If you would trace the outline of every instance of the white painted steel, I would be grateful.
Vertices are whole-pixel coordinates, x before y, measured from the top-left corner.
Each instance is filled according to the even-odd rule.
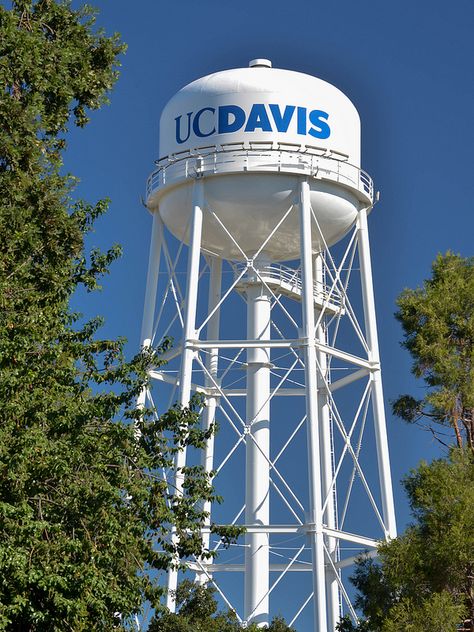
[[[332,529],[337,529],[336,510],[335,502],[336,496],[333,480],[334,472],[332,426],[328,394],[328,385],[330,381],[328,370],[328,358],[327,354],[318,349],[316,354],[317,364],[318,398],[318,417],[320,429],[321,479],[323,504],[326,503],[323,517],[325,526]],[[338,582],[331,564],[325,564],[328,613],[328,630],[334,631],[341,616],[340,607],[340,594]],[[314,281],[317,286],[324,287],[324,268],[323,255],[317,255],[314,260]],[[326,547],[333,563],[336,564],[338,560],[338,539],[333,537],[327,537]],[[327,339],[324,319],[318,318],[319,323],[316,329],[316,339],[320,344],[327,345]]]
[[[216,481],[238,457],[245,472],[245,486],[239,476],[230,495],[240,509],[225,522],[246,526],[245,544],[231,545],[230,557],[190,560],[189,567],[201,584],[212,583],[226,606],[236,607],[219,579],[225,572],[243,573],[243,591],[237,600],[245,605],[237,620],[265,625],[272,613],[271,602],[293,571],[310,573],[314,590],[301,596],[288,620],[295,624],[308,604],[313,604],[312,632],[333,632],[340,612],[340,599],[346,600],[345,611],[355,615],[339,571],[353,563],[356,553],[368,548],[374,556],[378,540],[396,535],[366,218],[374,199],[373,182],[360,168],[360,129],[358,115],[350,101],[331,85],[309,76],[270,68],[268,60],[256,59],[249,68],[217,73],[186,86],[166,106],[160,124],[160,159],[147,184],[147,205],[154,216],[142,334],[144,347],[152,343],[161,240],[170,276],[159,312],[165,322],[155,324],[159,331],[172,332],[177,345],[163,356],[171,365],[152,369],[149,376],[163,387],[176,389],[170,396],[186,407],[194,390],[206,396],[202,425],[207,430],[215,420],[227,425],[226,448],[219,448],[221,434],[210,438],[200,460],[206,471],[216,470]],[[246,122],[234,132],[213,131],[214,119],[230,104],[244,112]],[[375,443],[370,436],[369,456],[377,454],[378,480],[373,482],[362,449],[367,414],[372,416],[375,427]],[[312,109],[327,111],[330,134],[316,141],[308,132]],[[348,519],[363,497],[373,521],[367,533],[350,533],[358,530]],[[212,514],[202,528],[203,545],[221,551],[223,546],[211,534],[216,509],[207,503],[203,508]],[[247,128],[254,104],[260,104],[260,122],[270,115],[271,130]],[[185,451],[177,454],[174,476],[177,495],[183,493],[182,467],[188,463]],[[359,269],[363,319],[347,288]],[[209,272],[206,315],[203,303],[197,311],[200,277]],[[184,292],[177,262],[184,243],[189,245]],[[307,462],[291,451],[306,425]],[[337,264],[330,247],[349,232],[346,250]],[[302,476],[307,466],[309,492],[293,486],[295,472]],[[347,418],[336,405],[343,392],[354,408]],[[349,345],[337,334],[343,320],[355,336]],[[248,303],[246,316],[236,311],[236,293]],[[189,137],[176,139],[177,117],[185,134],[189,112]],[[181,241],[176,256],[166,240],[170,233]],[[176,588],[179,573],[172,569],[167,580],[170,591]],[[270,427],[277,428],[278,445],[270,450]],[[236,327],[247,318],[241,331],[226,331],[226,318]],[[280,539],[295,541],[294,548],[279,548]],[[278,500],[281,524],[271,521]],[[305,135],[298,127],[300,114],[305,115]],[[280,407],[288,412],[282,421],[274,411]],[[173,316],[162,307],[170,296]],[[147,394],[144,390],[137,405],[145,406]],[[169,592],[166,605],[174,609],[173,595]],[[279,397],[270,411],[272,398]],[[223,276],[222,264],[230,276]]]
[[[147,205],[153,212],[158,208],[165,224],[178,239],[189,243],[188,226],[194,176],[198,175],[206,177],[206,199],[210,212],[204,216],[203,249],[226,259],[245,260],[245,255],[255,252],[272,228],[276,226],[292,203],[301,175],[310,175],[311,205],[318,210],[318,228],[313,226],[313,250],[322,251],[325,242],[330,245],[341,239],[354,224],[360,203],[371,204],[373,197],[373,182],[360,168],[318,149],[305,148],[305,153],[295,150],[257,147],[245,150],[232,148],[201,148],[192,156],[182,156],[160,161],[158,169],[151,174],[148,182]],[[270,240],[266,250],[274,261],[295,259],[299,254],[297,213],[285,220],[281,230]]]
[[[232,69],[212,74],[196,80],[184,87],[173,96],[163,110],[160,121],[160,157],[212,144],[263,142],[270,141],[292,143],[298,146],[320,145],[347,155],[351,163],[360,164],[360,119],[356,109],[347,96],[334,86],[318,78],[298,72],[261,66],[257,67]],[[219,107],[236,106],[244,111],[246,120],[236,131],[219,133]],[[253,104],[260,104],[264,106],[272,131],[266,131],[256,124],[254,131],[250,131],[249,115]],[[325,139],[308,118],[312,110],[324,111],[328,116],[322,120],[330,126],[330,135]],[[278,110],[278,118],[289,118],[278,126],[269,104],[274,104]],[[180,137],[184,142],[177,142],[177,125],[179,125]],[[196,125],[196,113],[205,108],[201,114]],[[230,123],[233,117],[229,114],[226,118]],[[292,106],[296,109],[289,111],[284,109]],[[188,131],[188,118],[191,124]],[[203,135],[197,136],[196,131]]]
[[[210,275],[208,305],[208,312],[213,313],[207,325],[207,338],[214,339],[219,339],[220,317],[220,311],[218,307],[221,296],[222,274],[222,260],[214,257],[209,258]],[[205,379],[206,390],[208,395],[202,415],[202,427],[205,432],[209,431],[215,422],[216,409],[218,405],[218,394],[212,385],[218,381],[218,370],[219,350],[215,347],[210,349],[206,358],[206,365],[208,372]],[[209,438],[202,453],[202,464],[206,473],[210,474],[214,467],[214,446],[215,438],[213,433]],[[206,501],[202,508],[208,515],[203,524],[209,527],[211,523],[211,501]],[[208,550],[210,546],[210,532],[203,532],[202,536],[204,548]],[[206,584],[208,580],[207,575],[201,572],[197,577],[199,583]]]
[[[146,348],[150,347],[152,340],[154,320],[160,263],[162,241],[163,237],[163,224],[160,216],[157,211],[153,216],[152,228],[147,275],[144,306],[141,331],[141,342],[142,348]],[[145,387],[137,398],[137,407],[143,409],[146,402],[147,389]]]
[[[189,242],[187,231],[193,179],[198,175],[206,176],[206,198],[213,213],[204,217],[203,249],[226,259],[245,259],[244,253],[255,252],[262,239],[292,203],[291,197],[301,175],[311,175],[311,203],[320,215],[318,221],[326,243],[334,244],[354,225],[360,201],[369,206],[373,200],[372,179],[360,170],[360,122],[358,113],[349,99],[335,87],[318,78],[292,71],[271,68],[269,60],[256,59],[251,62],[251,67],[224,71],[197,80],[181,89],[165,106],[160,121],[160,156],[157,169],[150,176],[147,193],[147,205],[152,210],[158,209],[166,225],[178,239]],[[275,261],[292,259],[298,257],[298,225],[296,220],[289,219],[268,246],[267,251]],[[324,246],[319,234],[315,229],[313,249],[321,251]],[[228,240],[229,232],[236,241]]]
[[[141,343],[143,347],[150,347],[153,330],[155,309],[158,286],[158,278],[160,266],[161,247],[163,236],[163,224],[159,213],[154,213],[153,217],[151,238],[147,276],[144,307],[141,332]]]
[[[265,525],[244,525],[248,533],[261,533],[263,532],[273,534],[292,534],[305,533],[307,528],[307,524],[294,525],[296,524],[269,524]],[[333,529],[323,526],[323,533],[331,537],[339,538],[339,540],[357,544],[364,548],[376,548],[378,543],[375,539],[337,529]],[[210,532],[205,527],[203,533]]]
[[[236,174],[240,173],[279,174],[307,175],[317,179],[335,182],[353,191],[358,199],[373,201],[374,195],[373,182],[370,176],[358,166],[348,162],[346,158],[335,152],[309,145],[304,149],[278,142],[275,146],[271,143],[252,145],[246,148],[237,148],[234,144],[199,147],[191,152],[178,155],[167,156],[156,161],[157,168],[151,173],[147,181],[146,190],[147,204],[154,204],[159,200],[162,190],[185,180],[191,181],[198,174],[203,176]]]
[[[201,179],[197,179],[194,184],[193,207],[190,248],[188,263],[184,323],[183,349],[181,361],[180,378],[180,393],[179,402],[181,406],[185,407],[189,405],[191,395],[192,373],[192,365],[195,352],[190,342],[196,336],[196,317],[199,279],[199,270],[202,228],[203,200],[203,188]],[[182,470],[186,463],[186,450],[183,449],[176,454],[174,482],[176,495],[182,495],[183,491],[184,476]],[[175,609],[175,592],[177,587],[178,577],[178,569],[170,569],[168,576],[167,606],[173,613]],[[173,527],[171,536],[173,541],[176,542],[176,532]]]
[[[377,446],[377,454],[383,513],[386,529],[386,536],[393,539],[397,534],[390,465],[381,373],[376,318],[375,303],[373,289],[372,271],[366,209],[362,207],[358,216],[358,236],[363,300],[367,340],[369,347],[369,357],[376,366],[376,370],[371,373],[372,391],[372,401],[374,413],[375,431]]]
[[[257,59],[252,60],[248,63],[250,68],[255,67],[266,67],[270,68],[272,67],[272,63],[270,60],[261,58],[257,58]]]
[[[251,347],[247,351],[246,448],[246,481],[245,520],[247,525],[264,525],[269,523],[270,455],[270,349],[266,347]],[[245,564],[245,591],[244,612],[245,620],[254,622],[260,627],[268,625],[269,605],[269,533],[248,533],[246,537]],[[271,298],[267,289],[259,282],[246,288],[247,312],[247,338],[254,341],[270,339],[271,305]],[[264,267],[267,261],[263,260],[255,262],[255,268]]]
[[[365,359],[344,351],[317,341],[316,345],[318,349],[333,357],[341,359],[354,365],[366,368],[370,370],[378,369],[373,360]],[[224,349],[239,348],[247,348],[258,347],[261,343],[257,341],[242,340],[200,341],[196,340],[194,345],[196,349],[200,348],[205,349],[215,347]],[[305,345],[305,341],[301,339],[278,339],[264,341],[266,346],[277,348],[284,348],[289,347],[300,348]],[[189,343],[192,345],[193,341]]]
[[[305,359],[306,417],[308,451],[309,495],[308,535],[311,543],[312,551],[314,606],[315,613],[313,626],[314,632],[327,631],[326,589],[322,503],[322,495],[320,482],[321,470],[317,390],[318,385],[313,294],[314,283],[313,278],[313,262],[311,240],[311,215],[310,190],[308,182],[305,178],[300,184],[300,225],[302,280],[303,289],[302,296],[302,315]]]

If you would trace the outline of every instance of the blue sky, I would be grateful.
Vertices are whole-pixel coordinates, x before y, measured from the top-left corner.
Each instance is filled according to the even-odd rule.
[[[129,49],[122,59],[121,77],[111,96],[111,105],[94,114],[88,128],[71,132],[65,168],[80,178],[77,194],[92,202],[108,195],[112,201],[109,213],[99,222],[88,244],[103,247],[116,242],[123,244],[124,255],[104,283],[103,293],[77,297],[74,304],[89,317],[100,313],[106,320],[104,335],[128,337],[130,353],[138,347],[151,222],[151,218],[141,204],[146,179],[158,154],[158,122],[162,107],[180,87],[201,76],[223,69],[245,66],[255,57],[270,58],[274,66],[313,74],[333,84],[347,94],[359,110],[362,122],[362,166],[373,178],[382,198],[369,218],[377,312],[386,402],[404,392],[420,393],[421,385],[412,380],[409,354],[400,347],[401,331],[393,316],[396,297],[404,287],[416,287],[429,275],[431,262],[437,253],[450,249],[465,256],[472,255],[473,211],[474,82],[471,74],[474,55],[474,6],[471,0],[459,0],[450,4],[436,0],[386,2],[342,0],[338,2],[264,0],[238,3],[222,0],[163,2],[159,0],[95,1],[99,11],[98,23],[107,33],[120,32]],[[430,435],[405,426],[387,414],[398,522],[402,528],[410,515],[398,480],[422,458],[430,459],[439,452]]]

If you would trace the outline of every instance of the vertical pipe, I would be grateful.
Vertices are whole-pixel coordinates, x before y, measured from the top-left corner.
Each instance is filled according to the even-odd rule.
[[[299,205],[300,211],[300,233],[302,276],[302,311],[305,366],[306,414],[308,453],[309,497],[309,513],[307,531],[311,543],[312,551],[313,582],[315,615],[314,618],[314,632],[327,632],[326,587],[322,506],[320,449],[317,386],[318,388],[317,373],[315,335],[313,267],[312,246],[312,229],[309,181],[305,178],[301,180]]]
[[[270,349],[265,347],[248,349],[247,354],[246,453],[246,500],[245,521],[247,526],[255,525],[264,526],[269,524],[269,497],[270,419]],[[269,533],[247,533],[246,538],[245,561],[245,583],[244,612],[245,620],[257,624],[260,628],[268,624],[269,604],[268,592],[269,588]],[[252,340],[270,340],[271,298],[269,292],[261,283],[256,282],[247,288],[247,339]],[[257,270],[259,264],[255,262]]]
[[[212,312],[220,302],[221,296],[222,260],[217,257],[210,257],[209,262],[210,272],[208,306],[208,313]],[[206,376],[205,383],[206,387],[213,388],[218,379],[218,348],[211,348],[206,358],[206,367],[209,372],[210,376]],[[208,430],[214,422],[218,399],[217,395],[207,396],[206,405],[202,417],[202,427],[204,431]],[[202,466],[209,475],[214,466],[214,434],[208,439],[202,454]],[[220,309],[218,308],[210,319],[207,325],[207,340],[219,340],[220,316]],[[208,500],[203,503],[203,511],[210,515],[204,520],[204,526],[209,528],[211,523],[211,504]],[[210,534],[207,530],[202,536],[204,548],[209,549],[210,541]],[[209,580],[206,574],[198,573],[197,581],[203,585]]]
[[[203,183],[201,179],[195,179],[193,193],[193,206],[191,227],[190,231],[186,289],[186,301],[184,317],[183,346],[180,374],[180,383],[179,404],[184,407],[188,406],[191,395],[192,371],[193,358],[195,353],[192,345],[196,335],[196,320],[199,272],[203,211]],[[177,453],[175,463],[175,495],[182,495],[184,479],[182,471],[186,461],[186,451],[183,449]],[[166,605],[171,611],[175,610],[175,591],[177,587],[178,573],[177,569],[170,569],[168,576],[168,589]],[[174,527],[171,534],[172,540],[176,543],[176,531]]]
[[[357,223],[358,233],[358,241],[363,302],[367,342],[369,349],[369,359],[377,367],[371,373],[372,401],[375,429],[379,475],[384,523],[387,537],[391,538],[396,537],[396,525],[393,496],[387,435],[380,364],[374,296],[369,240],[367,222],[367,210],[364,208],[359,211]]]
[[[152,230],[149,255],[144,307],[141,332],[141,344],[142,348],[146,348],[150,346],[153,333],[155,308],[159,274],[162,241],[163,239],[163,224],[157,209],[153,214]],[[137,408],[143,408],[146,400],[146,389],[143,389],[137,400]]]
[[[323,517],[324,523],[331,529],[337,529],[335,492],[332,482],[334,472],[333,459],[333,443],[328,393],[329,387],[328,358],[327,354],[318,350],[316,355],[319,368],[318,373],[318,415],[320,426],[321,482],[323,504],[327,496],[328,498]],[[340,601],[339,586],[333,569],[329,563],[325,565],[328,614],[328,632],[334,632],[340,617]],[[323,299],[324,285],[324,267],[323,256],[320,252],[314,259],[314,280],[316,289]],[[337,539],[333,537],[326,537],[326,545],[333,562],[337,562]],[[316,331],[316,340],[322,344],[327,344],[327,335],[323,317]]]

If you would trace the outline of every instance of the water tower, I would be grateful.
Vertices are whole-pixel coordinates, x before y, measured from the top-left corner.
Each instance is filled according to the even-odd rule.
[[[160,158],[148,180],[146,205],[154,216],[142,333],[143,345],[158,344],[161,336],[173,335],[174,344],[165,367],[151,371],[153,390],[143,394],[163,409],[175,401],[186,406],[193,392],[204,394],[202,417],[204,428],[217,421],[220,428],[201,455],[206,470],[216,472],[214,482],[225,498],[222,507],[207,506],[210,516],[202,537],[211,549],[223,549],[211,536],[210,523],[246,525],[246,535],[212,561],[196,559],[188,565],[198,581],[213,584],[224,602],[235,609],[241,621],[265,626],[273,614],[283,613],[287,621],[318,632],[333,631],[342,611],[355,615],[346,587],[348,569],[360,551],[376,552],[377,541],[396,536],[366,217],[375,201],[372,179],[360,169],[360,121],[355,107],[345,95],[327,82],[301,73],[273,68],[267,59],[255,59],[246,68],[227,70],[201,78],[184,87],[166,104],[160,120]],[[183,491],[182,469],[190,455],[180,452],[172,476],[177,495]],[[177,587],[178,573],[169,573],[169,591]],[[167,605],[174,608],[171,591]]]

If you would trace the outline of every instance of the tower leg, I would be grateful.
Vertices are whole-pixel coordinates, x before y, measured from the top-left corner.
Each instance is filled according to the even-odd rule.
[[[328,370],[328,357],[326,353],[317,350],[318,374],[318,417],[320,425],[320,440],[322,499],[326,506],[323,517],[324,522],[331,529],[337,529],[335,489],[332,485],[333,473],[333,443],[328,392],[329,381]],[[334,632],[340,617],[340,595],[338,582],[333,569],[330,564],[325,564],[328,618],[328,632]],[[314,280],[317,288],[322,290],[324,286],[324,269],[323,254],[315,256],[314,265]],[[337,540],[333,537],[326,537],[327,550],[333,561],[337,562]],[[317,341],[323,344],[327,344],[327,336],[324,321],[321,321],[316,330]]]
[[[315,613],[314,622],[314,632],[327,632],[326,586],[322,504],[322,498],[320,481],[321,471],[320,452],[320,431],[318,413],[316,346],[315,332],[313,266],[310,194],[309,182],[303,178],[300,185],[300,228],[302,275],[302,310],[305,369],[306,415],[308,454],[309,498],[308,536],[311,543],[312,553],[314,602]]]
[[[381,374],[375,308],[369,240],[367,222],[367,212],[365,208],[358,213],[358,241],[363,302],[366,333],[369,350],[369,358],[378,368],[371,373],[372,399],[380,485],[382,502],[383,517],[385,525],[386,537],[391,538],[396,537],[396,526],[388,446]]]
[[[208,314],[212,313],[220,301],[221,295],[222,267],[222,259],[215,257],[209,258],[210,273],[208,307]],[[205,385],[209,388],[213,388],[218,379],[218,362],[219,352],[218,348],[211,348],[206,359],[206,366],[210,376],[206,376]],[[207,432],[215,420],[216,409],[218,405],[218,397],[214,395],[206,399],[206,406],[202,415],[202,429]],[[202,454],[202,463],[204,470],[209,474],[214,468],[214,434],[208,439]],[[207,325],[207,340],[219,340],[220,312],[219,307],[210,319]],[[204,521],[204,527],[210,527],[211,521],[211,501],[205,501],[202,509],[210,515]],[[204,548],[209,549],[210,543],[210,532],[206,531],[202,536]],[[198,573],[197,581],[202,584],[208,583],[208,576],[204,573]]]
[[[247,349],[247,401],[246,416],[247,424],[246,447],[246,506],[245,515],[246,525],[269,525],[269,494],[270,414],[270,348],[262,348]],[[245,595],[244,602],[245,620],[257,624],[260,628],[268,624],[269,600],[268,596],[269,584],[269,535],[265,533],[248,533],[246,537],[245,562]],[[271,299],[268,291],[262,284],[250,285],[246,291],[247,299],[247,339],[252,340],[270,340]]]
[[[163,224],[157,209],[153,215],[152,231],[149,256],[143,316],[141,334],[141,342],[142,348],[150,347],[153,333],[154,319],[159,273],[162,241],[163,239]],[[138,398],[137,405],[138,408],[144,408],[146,397],[146,389],[143,389]]]
[[[184,319],[183,348],[180,375],[180,391],[179,404],[184,407],[188,406],[191,397],[192,367],[195,352],[192,345],[196,335],[196,318],[201,241],[203,212],[203,183],[201,179],[197,179],[194,184],[193,193],[193,209],[190,233],[190,240],[187,271],[186,300]],[[186,461],[186,452],[184,448],[177,453],[175,464],[175,495],[182,495],[184,479],[182,471]],[[168,589],[166,605],[171,611],[175,610],[175,591],[177,587],[178,573],[177,569],[170,569],[168,576]],[[171,535],[172,539],[176,542],[176,531],[173,527]]]

